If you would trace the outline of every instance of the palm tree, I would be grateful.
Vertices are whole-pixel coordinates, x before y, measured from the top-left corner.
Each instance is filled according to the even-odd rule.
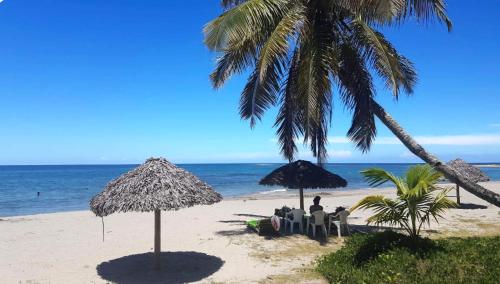
[[[387,182],[391,182],[396,186],[397,192],[397,199],[392,199],[379,195],[367,196],[357,203],[351,210],[362,209],[369,209],[373,210],[375,214],[367,219],[368,224],[374,224],[379,225],[383,224],[398,225],[404,229],[412,237],[419,237],[422,226],[426,224],[429,225],[432,218],[437,222],[438,218],[442,218],[442,214],[447,208],[457,207],[456,203],[446,197],[451,188],[446,189],[440,188],[437,184],[442,176],[442,174],[436,171],[429,165],[419,165],[410,168],[404,177],[397,177],[391,173],[379,168],[373,168],[361,172],[367,181],[372,186],[379,186]]]
[[[440,172],[449,180],[457,184],[469,192],[482,199],[490,203],[500,207],[500,195],[487,189],[480,185],[469,180],[433,155],[429,153],[418,143],[376,102],[373,102],[373,110],[375,114],[412,153],[419,157]]]
[[[500,196],[469,181],[423,150],[383,109],[374,99],[375,95],[372,73],[384,80],[396,99],[402,93],[411,94],[417,78],[413,65],[408,59],[398,53],[388,40],[375,27],[401,22],[410,17],[423,21],[438,19],[451,29],[451,22],[447,17],[443,0],[374,0],[368,1],[347,0],[222,0],[225,12],[205,26],[205,44],[220,55],[211,78],[214,88],[220,88],[232,75],[242,73],[249,68],[253,68],[241,95],[239,111],[242,118],[249,120],[252,128],[270,106],[280,105],[275,125],[281,152],[286,159],[292,162],[297,151],[296,140],[301,136],[321,165],[327,158],[327,135],[333,109],[332,96],[335,90],[352,114],[352,123],[347,135],[362,152],[369,151],[372,142],[376,135],[375,116],[379,118],[412,152],[442,172],[447,178],[480,197],[500,206]]]

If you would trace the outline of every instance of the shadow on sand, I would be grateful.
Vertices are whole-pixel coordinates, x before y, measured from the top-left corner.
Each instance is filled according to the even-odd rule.
[[[405,230],[401,228],[384,226],[364,225],[357,225],[349,224],[349,226],[351,233],[375,233],[380,232],[391,231],[405,234]],[[433,233],[438,233],[438,231],[434,229],[422,229],[422,232]]]
[[[160,271],[153,268],[154,257],[153,253],[148,253],[132,255],[127,256],[101,263],[96,268],[98,275],[108,281],[115,283],[123,283],[127,284],[138,283],[186,283],[199,281],[211,275],[220,269],[225,262],[220,258],[202,253],[189,251],[183,251],[181,252],[162,252],[161,257],[162,264]]]
[[[215,232],[215,234],[222,236],[230,237],[231,236],[237,236],[249,234],[254,234],[256,233],[252,230],[247,228],[240,228],[242,229],[228,230],[224,230]]]
[[[471,203],[462,203],[456,208],[461,209],[473,209],[471,210],[480,209],[484,209],[488,208],[488,207],[484,205],[480,205]]]
[[[246,225],[246,222],[243,220],[220,220],[217,222],[237,225]]]
[[[254,214],[248,214],[240,213],[238,214],[234,214],[232,215],[239,216],[247,217],[260,218],[270,218],[271,216],[258,215]]]

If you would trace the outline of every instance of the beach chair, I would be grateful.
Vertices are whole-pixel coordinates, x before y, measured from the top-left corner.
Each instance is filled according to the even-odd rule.
[[[346,230],[349,236],[350,235],[350,231],[347,220],[350,213],[348,210],[343,210],[334,215],[330,215],[329,218],[328,231],[330,234],[331,230],[331,225],[334,224],[337,228],[338,237],[340,238],[342,236],[341,232],[343,227],[345,232]],[[337,218],[338,216],[339,220],[335,220],[334,218]]]
[[[293,210],[285,215],[284,221],[285,227],[285,232],[286,234],[286,229],[288,224],[290,224],[290,230],[293,235],[294,224],[299,224],[300,232],[303,233],[303,217],[305,213],[305,211],[300,209],[293,209]]]
[[[324,211],[316,211],[312,213],[312,215],[314,218],[314,220],[310,220],[309,224],[311,228],[312,226],[313,232],[313,237],[315,238],[316,231],[316,227],[319,226],[321,227],[325,236],[325,237],[329,235],[328,234],[325,223],[325,215],[326,215]],[[307,228],[307,231],[309,231],[309,228]]]

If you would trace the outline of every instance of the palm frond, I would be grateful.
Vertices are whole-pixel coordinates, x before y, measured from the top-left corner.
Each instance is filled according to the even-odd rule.
[[[350,0],[340,0],[338,4],[349,10],[353,13],[361,17],[369,22],[373,22],[381,24],[388,24],[399,23],[406,20],[411,17],[415,17],[419,21],[424,22],[428,22],[435,18],[447,26],[448,31],[451,31],[452,27],[452,23],[446,12],[446,5],[444,0],[372,0],[368,1]]]
[[[297,4],[290,10],[286,13],[261,48],[259,54],[259,58],[256,63],[256,65],[259,70],[260,80],[263,80],[269,67],[279,58],[279,60],[285,60],[288,54],[290,38],[297,34],[304,19],[304,5]]]
[[[406,173],[405,177],[405,181],[409,188],[413,188],[413,191],[424,193],[436,189],[436,185],[440,180],[442,178],[442,174],[434,170],[431,166],[425,164],[423,165],[419,165],[411,167]]]
[[[420,223],[418,227],[417,236],[420,232],[421,228],[425,225],[430,226],[431,218],[438,222],[438,218],[444,218],[443,213],[448,209],[457,207],[458,205],[457,203],[447,197],[448,193],[450,192],[451,188],[443,190],[434,196],[435,197],[430,199],[427,204],[427,208],[421,210],[422,213],[420,217]]]
[[[257,120],[261,119],[265,111],[271,106],[275,105],[280,86],[280,81],[282,74],[282,69],[281,62],[275,62],[272,69],[270,67],[263,81],[260,81],[259,70],[257,69],[251,74],[241,95],[240,102],[240,116],[246,120],[250,120],[250,126],[254,127]]]
[[[323,165],[327,158],[327,151],[328,137],[327,135],[328,131],[328,127],[327,123],[324,119],[320,119],[319,123],[315,123],[311,126],[310,135],[310,147],[314,157],[316,157],[318,165]],[[319,110],[318,116],[324,116],[320,114],[326,110]],[[327,103],[322,103],[325,104]]]
[[[283,156],[291,162],[294,158],[297,148],[295,141],[302,132],[302,126],[300,116],[300,110],[298,104],[298,88],[297,83],[299,56],[300,50],[296,48],[293,55],[287,75],[285,86],[282,91],[281,100],[281,104],[274,127],[277,127],[278,142]]]
[[[240,73],[250,66],[254,65],[258,50],[258,43],[254,42],[251,38],[246,38],[232,45],[226,49],[222,56],[217,59],[217,64],[215,70],[211,73],[210,78],[214,88],[221,88],[227,80],[234,74]]]
[[[451,31],[452,27],[452,22],[447,15],[446,8],[446,4],[444,0],[406,0],[405,3],[406,4],[400,14],[400,19],[403,20],[411,16],[415,16],[419,20],[424,21],[428,21],[434,18],[436,18],[447,26],[448,31]]]
[[[327,136],[332,110],[332,98],[330,74],[331,74],[331,52],[330,52],[332,41],[330,30],[331,26],[315,10],[310,8],[307,17],[308,20],[304,22],[300,44],[301,54],[301,58],[299,66],[298,88],[302,110],[304,137],[305,141],[309,143],[313,156],[317,158],[318,164],[322,164],[326,160],[327,152],[326,146],[328,142]]]
[[[206,46],[213,51],[224,51],[229,44],[237,42],[244,38],[247,38],[250,33],[260,37],[262,32],[267,36],[274,28],[291,6],[293,4],[286,0],[248,0],[233,6],[214,20],[208,23],[204,28],[205,39],[204,40]]]
[[[350,206],[350,211],[353,212],[359,209],[383,209],[388,206],[391,207],[395,206],[396,202],[391,199],[384,197],[386,196],[378,195],[372,195],[364,198],[351,207]]]
[[[351,23],[354,38],[364,52],[363,54],[372,65],[380,77],[384,79],[387,87],[392,89],[393,94],[397,99],[402,87],[406,93],[411,94],[416,83],[416,73],[412,63],[404,57],[398,54],[395,48],[385,38],[381,33],[373,29],[359,18]]]
[[[398,188],[400,187],[402,182],[400,178],[397,177],[391,173],[384,170],[385,169],[377,168],[372,168],[361,171],[361,174],[365,177],[365,181],[371,186],[376,187],[381,185],[389,181],[395,184]]]
[[[360,16],[364,19],[369,22],[374,22],[382,24],[390,24],[398,15],[403,10],[404,6],[404,1],[398,0],[373,0],[369,1],[349,0],[341,0],[337,3],[344,8],[350,11],[355,15]]]
[[[271,35],[280,21],[282,16],[289,9],[281,1],[277,1],[277,4],[272,4],[268,1],[260,0],[250,0],[224,13],[216,19],[206,25],[204,30],[205,36],[205,43],[209,48],[219,52],[221,54],[217,61],[217,65],[214,71],[210,76],[214,88],[220,88],[234,74],[242,73],[247,67],[254,66],[262,45],[266,42],[267,38]],[[249,24],[255,22],[254,25]]]
[[[447,188],[449,189],[443,190],[436,195],[429,209],[429,214],[434,218],[436,222],[438,221],[438,217],[443,217],[442,215],[446,209],[453,208],[457,207],[459,205],[454,201],[452,200],[447,197],[448,194],[451,190],[451,188]]]
[[[309,120],[310,146],[314,156],[317,160],[318,164],[322,164],[326,161],[327,155],[328,131],[329,121],[332,105],[331,82],[329,79],[329,72],[327,60],[324,56],[324,52],[316,55],[316,56],[321,57],[317,59],[319,67],[317,70],[314,70],[312,76],[316,76],[315,81],[318,84],[315,86],[316,90],[309,95],[315,95],[317,96],[315,100],[316,104],[308,114],[313,116]]]
[[[332,68],[339,82],[339,87],[341,98],[345,106],[352,111],[352,123],[347,135],[356,145],[361,151],[366,152],[370,149],[372,142],[376,135],[376,128],[374,116],[371,105],[372,99],[374,96],[374,89],[372,83],[372,79],[367,69],[365,68],[363,60],[355,48],[348,43],[344,43],[338,49],[338,55],[331,56],[341,59],[340,63]],[[333,65],[339,61],[332,61]]]
[[[433,168],[427,165],[418,165],[410,168],[407,172],[405,178],[399,178],[390,173],[380,169],[373,168],[362,171],[362,173],[371,185],[379,185],[389,181],[393,182],[397,188],[397,199],[393,200],[378,195],[366,197],[355,205],[354,208],[371,209],[376,213],[368,219],[368,223],[381,223],[398,224],[406,230],[410,236],[415,237],[419,235],[421,229],[425,224],[430,225],[431,218],[437,221],[442,215],[446,209],[456,206],[456,203],[446,197],[451,188],[436,192],[437,187],[433,185],[438,181],[438,176]]]
[[[396,200],[391,199],[380,195],[375,195],[371,196],[367,196],[361,200],[351,208],[351,212],[360,209],[368,209],[373,210],[375,214],[371,216],[367,219],[367,224],[374,224],[378,225],[382,224],[397,225],[404,223],[405,216],[404,215],[404,207],[402,203]]]

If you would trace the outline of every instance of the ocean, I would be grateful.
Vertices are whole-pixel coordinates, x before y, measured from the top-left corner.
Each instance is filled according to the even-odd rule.
[[[100,192],[109,181],[132,169],[138,165],[71,165],[57,166],[0,166],[0,217],[25,215],[80,210],[85,210],[89,208],[88,204],[91,197]],[[212,186],[225,197],[234,197],[251,194],[266,194],[278,191],[285,191],[285,188],[261,186],[257,182],[264,176],[282,164],[256,163],[254,164],[180,164],[180,166],[193,173]],[[348,187],[334,190],[349,190],[362,188],[367,186],[360,174],[361,170],[372,167],[381,167],[398,175],[402,175],[412,164],[325,164],[327,169],[345,178],[348,182]],[[492,180],[500,180],[500,168],[481,168]]]

